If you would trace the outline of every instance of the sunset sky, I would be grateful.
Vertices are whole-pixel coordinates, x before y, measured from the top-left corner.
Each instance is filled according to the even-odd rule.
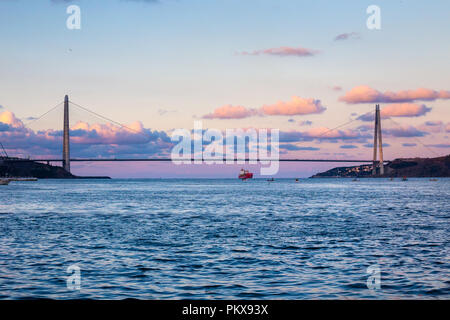
[[[151,157],[168,155],[173,145],[170,139],[173,129],[192,129],[195,121],[202,120],[204,128],[275,128],[280,130],[280,157],[291,158],[370,159],[372,155],[373,131],[373,115],[364,115],[380,103],[386,159],[421,156],[433,157],[450,153],[450,1],[346,1],[224,0],[219,1],[179,0],[146,1],[142,0],[76,1],[52,0],[0,0],[0,141],[11,156],[62,157],[62,106],[37,121],[32,121],[62,101],[66,93],[76,103],[106,117],[131,127],[132,131],[115,126],[76,107],[71,107],[72,157]],[[176,166],[168,164],[86,164],[72,164],[74,174],[108,175],[117,177],[235,177],[239,168],[232,166]],[[280,177],[302,177],[333,167],[337,164],[281,164]],[[66,8],[73,3],[81,8],[81,30],[68,30]],[[366,8],[373,3],[381,8],[381,30],[368,30]],[[326,131],[354,119],[352,123],[330,132]]]

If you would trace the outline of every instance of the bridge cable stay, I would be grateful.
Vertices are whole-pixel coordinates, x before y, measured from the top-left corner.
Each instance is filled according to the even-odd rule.
[[[28,126],[32,123],[34,123],[34,122],[39,120],[44,117],[51,112],[56,109],[62,104],[64,103],[62,102],[59,103],[52,108],[47,111],[38,117],[33,119],[23,125]]]
[[[4,154],[5,154],[6,158],[8,158],[9,157],[7,152],[6,151],[6,150],[1,142],[0,141],[0,145],[2,149]],[[0,155],[1,157],[1,152]]]
[[[424,147],[429,151],[435,155],[437,156],[441,156],[433,150],[421,141],[421,140],[416,137],[412,136],[413,139]],[[402,125],[390,118],[386,119],[389,120],[396,125],[401,128],[403,128]]]
[[[145,135],[141,132],[136,130],[129,127],[118,122],[103,116],[95,112],[90,110],[87,108],[75,103],[76,102],[70,101],[70,103],[94,115],[104,120],[115,124],[119,126],[142,135]],[[321,137],[328,133],[338,129],[347,125],[355,121],[359,120],[358,118],[364,116],[365,116],[375,112],[374,111],[370,111],[366,113],[361,115],[357,118],[353,119],[343,124],[328,130],[316,137]]]
[[[93,111],[89,110],[89,109],[78,104],[72,101],[69,101],[71,104],[87,112],[92,114],[97,117],[103,120],[114,124],[120,127],[134,132],[143,136],[147,138],[149,138],[149,136],[139,131],[129,127],[123,124],[111,119],[101,115]]]
[[[38,120],[39,120],[44,117],[51,112],[57,108],[63,103],[61,102],[59,103],[44,113],[38,117],[33,119],[26,123],[24,123],[24,126],[29,127],[27,126],[34,122]],[[7,158],[9,158],[9,155],[8,155],[4,146],[0,141],[0,146],[2,150],[6,157]],[[1,157],[1,152],[0,155]]]
[[[120,127],[134,132],[147,138],[149,137],[142,132],[129,127],[121,123],[107,117],[101,115],[91,110],[72,101],[70,101],[71,104],[97,117],[103,120],[114,124]],[[316,139],[326,135],[331,132],[339,129],[346,126],[355,121],[359,121],[361,117],[375,113],[372,110],[359,116],[345,123],[327,130],[319,135],[315,137]],[[38,117],[32,120],[25,124],[27,126],[32,123],[44,117],[51,112],[60,106],[64,102],[60,102],[52,108]]]
[[[318,138],[323,136],[328,133],[343,127],[355,121],[361,120],[358,118],[374,113],[374,111],[370,111],[366,113],[361,115],[356,118],[349,121],[343,124],[336,127],[330,129],[326,131],[318,136],[316,137]]]
[[[355,121],[359,121],[361,117],[367,116],[376,112],[372,110],[362,114],[355,118],[345,123],[330,129],[315,137],[317,139],[329,133],[339,129],[348,125],[354,122]]]
[[[129,130],[146,137],[147,138],[149,137],[148,136],[141,132],[127,126],[121,123],[109,118],[102,115],[76,103],[72,101],[69,101],[71,104],[87,112],[92,114],[97,117],[103,120],[114,124],[122,128]],[[374,113],[374,111],[372,110],[360,115],[354,119],[351,120],[345,123],[330,129],[315,137],[316,139],[321,137],[331,132],[339,129],[346,126],[355,121],[356,121],[360,120],[360,116],[361,117],[367,116]]]

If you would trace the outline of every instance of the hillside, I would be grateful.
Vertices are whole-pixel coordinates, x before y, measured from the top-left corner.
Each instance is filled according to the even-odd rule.
[[[385,172],[384,177],[450,177],[450,155],[442,157],[430,158],[410,158],[396,159],[385,165]],[[342,167],[337,167],[321,173],[316,174],[311,178],[332,177],[372,177],[372,165],[360,165],[362,166]]]
[[[6,177],[4,176],[15,177],[34,177],[40,179],[90,179],[94,178],[109,179],[109,177],[86,177],[76,176],[65,170],[62,167],[49,165],[42,163],[35,162],[29,161],[19,161],[3,159],[0,159],[0,177]]]

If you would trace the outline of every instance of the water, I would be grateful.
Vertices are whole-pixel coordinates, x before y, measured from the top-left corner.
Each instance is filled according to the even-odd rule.
[[[293,180],[278,180],[271,183],[261,180],[243,182],[232,180],[43,180],[36,182],[15,182],[0,188],[0,299],[32,298],[84,298],[107,299],[139,298],[144,299],[227,299],[432,298],[450,298],[449,224],[450,179],[440,179],[436,183],[425,179],[411,179],[405,182],[380,179],[362,179],[358,183],[345,179],[309,179],[297,183]],[[69,290],[66,283],[68,267],[75,264],[81,269],[81,291]],[[372,290],[367,288],[367,267],[378,265],[381,272],[381,288]]]

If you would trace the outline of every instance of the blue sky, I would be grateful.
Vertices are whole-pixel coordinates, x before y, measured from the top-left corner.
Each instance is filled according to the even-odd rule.
[[[292,96],[320,100],[326,111],[322,113],[290,116],[260,116],[238,119],[203,119],[205,126],[222,129],[239,127],[276,128],[286,131],[300,130],[299,121],[312,121],[311,129],[324,127],[331,128],[348,121],[354,113],[361,114],[373,109],[373,104],[348,104],[338,99],[355,87],[364,85],[383,92],[428,88],[432,90],[450,90],[450,40],[450,1],[298,1],[234,1],[162,0],[158,2],[109,0],[83,1],[51,1],[1,0],[0,5],[0,36],[2,43],[0,54],[0,104],[20,119],[41,114],[62,100],[69,93],[71,100],[111,118],[127,124],[140,121],[146,129],[169,131],[176,128],[192,128],[194,121],[224,105],[243,106],[252,110],[281,101],[290,101]],[[419,128],[427,121],[442,121],[444,128],[449,119],[449,100],[437,99],[425,104],[433,110],[422,116],[395,118],[398,123]],[[283,47],[306,48],[319,52],[311,56],[242,55],[245,52]],[[356,151],[352,148],[339,148],[346,142],[325,147],[323,141],[316,141],[322,154],[348,152],[358,157],[370,154],[370,148],[364,148],[362,143]],[[66,29],[66,6],[77,3],[81,9],[81,30]],[[369,30],[366,26],[366,7],[376,3],[381,9],[381,30]],[[424,143],[449,144],[445,130],[424,136]],[[34,130],[59,129],[60,122],[35,123]],[[409,155],[411,148],[402,147],[391,152],[391,157]],[[354,32],[358,37],[335,42],[336,35]],[[414,155],[427,155],[427,149],[417,148]],[[445,154],[449,150],[441,147],[434,152]],[[398,147],[408,141],[398,140]],[[307,148],[316,145],[300,145]]]

